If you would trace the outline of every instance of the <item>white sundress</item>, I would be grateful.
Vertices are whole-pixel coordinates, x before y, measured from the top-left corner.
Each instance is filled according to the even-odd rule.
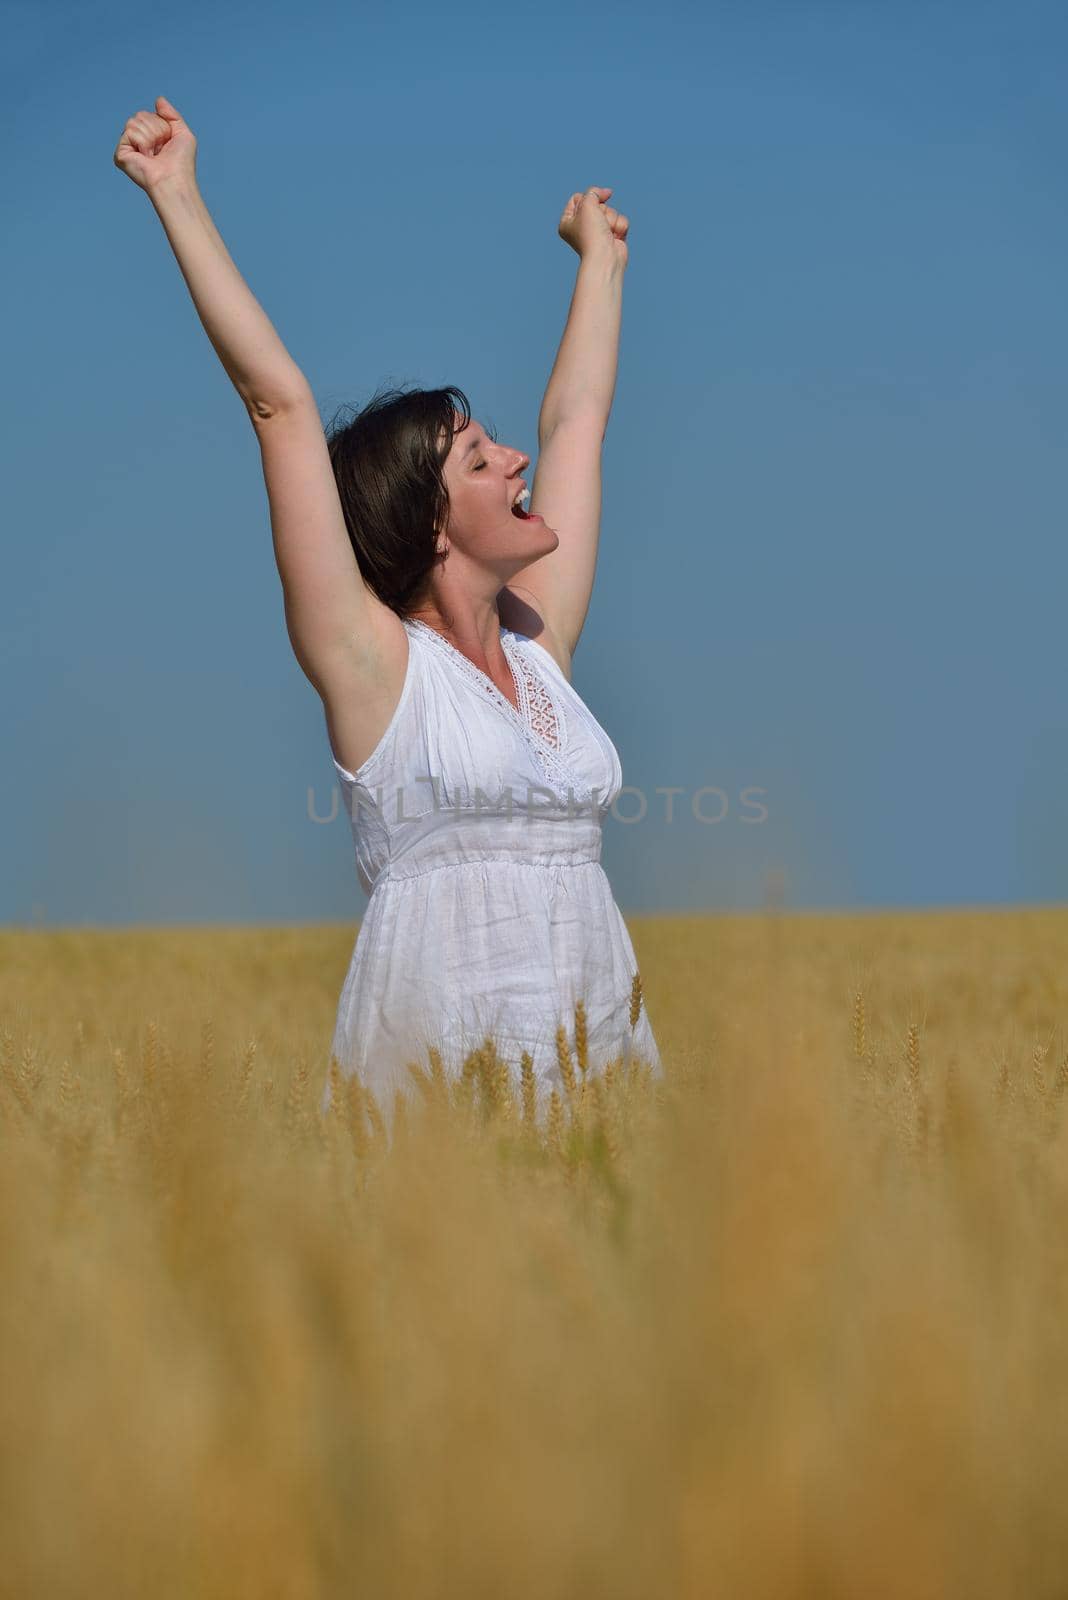
[[[354,774],[331,752],[352,826],[358,879],[370,897],[341,992],[332,1049],[344,1078],[356,1073],[390,1117],[396,1091],[417,1094],[408,1061],[429,1070],[428,1045],[438,1047],[447,1077],[458,1077],[465,1059],[491,1033],[518,1086],[522,1051],[532,1056],[539,1113],[561,1081],[556,1028],[563,1023],[575,1063],[575,1001],[585,999],[589,1068],[598,1072],[611,1058],[642,1059],[661,1077],[662,1065],[643,995],[636,1024],[630,1024],[633,979],[638,970],[632,942],[600,861],[604,818],[623,786],[617,749],[547,650],[530,637],[501,626],[502,645],[515,679],[519,712],[491,679],[427,623],[403,617],[410,653],[400,701],[378,747]],[[331,1091],[328,1074],[320,1107],[329,1110]]]

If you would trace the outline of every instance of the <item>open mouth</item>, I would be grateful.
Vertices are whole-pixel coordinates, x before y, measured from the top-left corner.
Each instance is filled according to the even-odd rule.
[[[523,509],[523,502],[529,500],[530,493],[529,488],[524,487],[517,496],[511,507],[512,514],[521,520],[531,520],[531,515]]]

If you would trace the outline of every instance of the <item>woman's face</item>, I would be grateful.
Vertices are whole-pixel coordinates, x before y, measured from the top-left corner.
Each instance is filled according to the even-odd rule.
[[[538,517],[523,519],[514,515],[511,508],[520,489],[531,484],[524,473],[531,459],[518,449],[496,443],[475,418],[463,429],[463,413],[454,413],[457,429],[445,463],[444,474],[451,502],[446,540],[473,560],[502,569],[506,577],[559,546],[557,532]]]

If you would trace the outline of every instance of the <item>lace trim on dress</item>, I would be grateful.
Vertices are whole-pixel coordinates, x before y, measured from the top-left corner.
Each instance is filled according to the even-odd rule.
[[[554,748],[559,749],[561,744],[558,720],[555,707],[543,680],[535,675],[525,656],[518,655],[520,670],[518,674],[515,669],[515,661],[509,652],[509,658],[520,704],[520,712],[538,735]]]
[[[561,726],[555,701],[548,687],[506,634],[502,631],[502,644],[512,672],[520,707],[518,711],[492,680],[435,629],[420,619],[407,618],[406,622],[415,627],[451,658],[474,686],[501,706],[518,727],[547,779],[562,785],[561,798],[570,790],[574,793],[575,777],[561,755]]]

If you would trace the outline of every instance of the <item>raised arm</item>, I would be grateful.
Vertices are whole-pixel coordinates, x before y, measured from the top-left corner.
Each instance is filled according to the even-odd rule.
[[[612,189],[594,187],[570,197],[557,231],[581,258],[566,326],[539,413],[539,453],[529,510],[538,512],[558,534],[559,546],[513,576],[508,587],[520,601],[533,600],[537,611],[569,654],[573,655],[587,615],[595,575],[600,531],[602,491],[601,464],[603,443],[615,389],[629,220],[606,203]],[[506,593],[502,616],[520,615]]]
[[[195,171],[197,140],[183,118],[165,97],[159,96],[155,113],[141,110],[128,120],[114,155],[115,165],[148,194],[169,240],[207,336],[245,406],[259,439],[288,630],[298,661],[317,689],[331,677],[336,659],[356,645],[367,645],[387,609],[363,580],[348,535],[317,407],[308,383],[233,262],[200,194]]]

